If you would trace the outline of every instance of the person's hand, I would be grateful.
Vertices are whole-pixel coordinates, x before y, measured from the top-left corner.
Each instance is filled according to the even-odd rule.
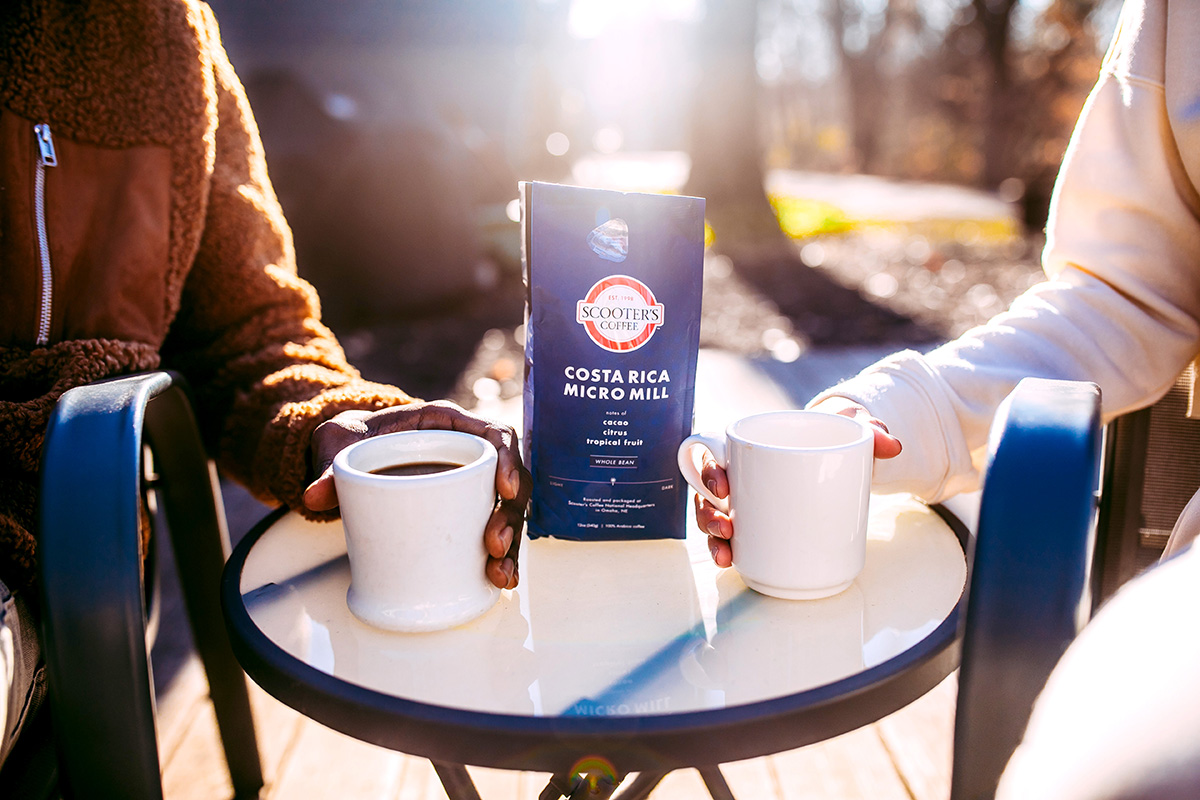
[[[886,425],[880,420],[872,416],[866,408],[849,398],[832,396],[812,406],[811,410],[837,414],[858,419],[874,427],[874,456],[878,459],[889,459],[900,454],[902,447],[900,440],[889,433]],[[722,568],[732,565],[732,550],[730,541],[734,534],[733,524],[729,516],[698,494],[696,498],[695,518],[700,529],[707,532],[710,552],[715,563]],[[701,478],[710,491],[719,498],[727,498],[729,493],[729,482],[725,470],[718,466],[711,453],[705,449],[702,456]]]
[[[521,462],[516,432],[512,428],[477,416],[448,401],[421,402],[387,408],[376,412],[350,411],[341,413],[317,427],[313,434],[310,450],[316,479],[305,489],[303,504],[312,511],[327,511],[336,508],[338,503],[332,470],[334,456],[347,446],[367,437],[405,430],[440,429],[470,433],[490,441],[498,451],[496,490],[499,500],[484,530],[484,543],[489,556],[486,566],[487,578],[499,588],[514,588],[519,580],[517,559],[525,513],[532,491],[532,478]]]

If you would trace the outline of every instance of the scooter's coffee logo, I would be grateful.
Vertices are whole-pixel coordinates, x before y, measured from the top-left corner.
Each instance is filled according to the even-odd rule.
[[[637,279],[623,275],[613,275],[602,279],[593,285],[583,300],[578,301],[576,321],[584,326],[589,336],[595,344],[610,352],[621,353],[637,350],[649,340],[664,320],[664,306],[657,302],[650,288]]]

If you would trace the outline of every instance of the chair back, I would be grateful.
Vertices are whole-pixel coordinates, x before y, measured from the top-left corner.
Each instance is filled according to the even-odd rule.
[[[1055,664],[1091,615],[1091,567],[1096,526],[1101,450],[1100,396],[1094,384],[1036,379],[1023,379],[998,412],[991,434],[989,460],[985,473],[977,534],[969,555],[968,599],[964,616],[952,779],[952,800],[975,800],[992,797],[1005,765],[1021,739],[1034,701]]]
[[[1121,585],[1159,559],[1180,512],[1200,487],[1200,420],[1187,416],[1196,372],[1193,364],[1179,378],[1168,393],[1152,406],[1120,417],[1109,425],[1105,444],[1103,498],[1100,513],[1097,552],[1098,567],[1095,578],[1095,605],[1110,597]]]

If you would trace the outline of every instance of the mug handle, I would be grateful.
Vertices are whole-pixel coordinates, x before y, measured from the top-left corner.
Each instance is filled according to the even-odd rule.
[[[723,468],[727,467],[726,444],[725,437],[712,434],[698,433],[686,437],[678,448],[677,457],[679,469],[686,482],[699,494],[725,514],[730,512],[728,499],[717,498],[704,484],[690,453],[691,446],[695,444],[703,445],[711,452],[717,464]]]

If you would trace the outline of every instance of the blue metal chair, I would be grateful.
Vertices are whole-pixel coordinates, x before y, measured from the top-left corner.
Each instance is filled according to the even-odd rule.
[[[147,580],[153,565],[143,564],[139,519],[146,496],[144,444],[150,447],[155,475],[149,486],[162,503],[178,565],[184,598],[199,654],[204,665],[236,797],[257,797],[263,781],[245,678],[230,649],[219,604],[219,578],[229,548],[223,508],[181,377],[161,371],[73,388],[60,398],[46,435],[41,474],[39,552],[44,653],[47,667],[50,726],[57,752],[57,792],[72,798],[162,798],[148,642]]]
[[[968,597],[964,620],[953,760],[951,800],[992,798],[1004,767],[1020,741],[1034,701],[1060,657],[1092,613],[1093,569],[1101,458],[1100,393],[1096,386],[1087,383],[1026,379],[1019,384],[998,413],[992,431],[977,533],[970,557]]]
[[[1193,397],[1196,382],[1195,365],[1190,365],[1162,398],[1151,406],[1119,417],[1108,426],[1105,438],[1103,501],[1098,526],[1097,549],[1099,590],[1095,599],[1100,601],[1112,595],[1120,586],[1160,559],[1177,518],[1200,486],[1200,417],[1196,415],[1197,398]]]

